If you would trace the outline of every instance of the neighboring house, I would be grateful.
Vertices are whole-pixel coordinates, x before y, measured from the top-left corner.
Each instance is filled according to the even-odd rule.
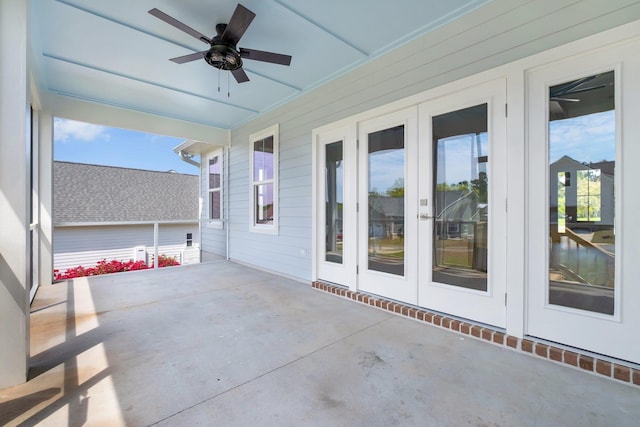
[[[443,208],[441,212],[437,214],[435,219],[437,230],[436,234],[439,239],[452,237],[457,238],[465,236],[473,235],[473,226],[481,221],[486,220],[487,212],[487,205],[478,202],[478,194],[474,191],[460,191],[454,190],[452,191],[437,192],[436,199],[441,199]]]
[[[53,169],[53,217],[54,229],[53,240],[54,268],[62,272],[75,266],[93,267],[100,260],[141,260],[151,265],[154,259],[154,225],[158,223],[158,254],[174,257],[182,264],[199,262],[198,185],[198,177],[194,175],[55,161]]]
[[[369,215],[369,237],[384,238],[390,238],[403,237],[404,215],[404,198],[400,197],[393,197],[376,195],[370,198]]]
[[[564,156],[550,165],[550,176],[557,178],[557,185],[550,186],[549,203],[551,215],[553,216],[560,212],[568,223],[573,223],[576,227],[596,229],[604,227],[613,228],[615,214],[614,185],[614,178],[615,162],[611,161],[585,164],[579,162],[568,156]],[[589,190],[581,181],[594,181],[595,177],[597,193],[591,190],[591,194],[584,194],[579,197],[579,186]],[[597,222],[589,221],[585,212],[597,213],[599,219]],[[563,189],[564,197],[558,197],[558,189]],[[564,202],[564,206],[558,206],[559,200]],[[586,206],[590,200],[592,206]],[[592,175],[591,179],[587,180],[588,175]]]

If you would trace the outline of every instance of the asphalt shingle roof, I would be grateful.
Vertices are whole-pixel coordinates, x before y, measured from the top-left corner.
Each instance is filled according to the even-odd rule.
[[[198,219],[199,193],[198,176],[167,172],[162,172],[56,161],[53,166],[53,180],[54,188],[53,219],[55,224],[72,222],[79,223],[116,222],[133,221],[177,221]]]

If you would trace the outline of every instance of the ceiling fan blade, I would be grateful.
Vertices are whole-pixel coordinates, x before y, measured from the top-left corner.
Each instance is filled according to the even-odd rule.
[[[208,51],[200,51],[202,52],[198,52],[178,57],[172,58],[170,60],[175,63],[180,64],[190,62],[195,60],[202,59],[207,52]]]
[[[574,89],[567,93],[567,95],[571,95],[579,93],[586,92],[593,90],[601,89],[609,86],[613,86],[613,81],[612,83],[595,86],[588,87],[580,89]]]
[[[232,74],[238,83],[248,82],[249,80],[248,76],[242,68],[239,68],[231,71]]]
[[[241,38],[256,15],[248,9],[240,4],[238,4],[225,30],[222,35],[222,39],[226,42],[231,44],[235,47],[240,39]]]
[[[571,98],[557,97],[552,97],[551,96],[550,101],[554,101],[559,102],[557,101],[570,102],[580,102],[580,99]]]
[[[289,66],[292,58],[291,56],[287,55],[269,52],[251,49],[240,48],[239,52],[241,57],[244,59],[248,59],[253,60],[278,64],[282,65]]]
[[[591,76],[573,81],[559,87],[556,86],[550,96],[560,96],[565,95],[571,93],[579,86],[583,84],[596,78],[598,76]]]
[[[150,10],[149,9],[148,13],[171,25],[180,30],[206,43],[211,44],[211,40],[203,34],[190,27],[174,18],[161,11],[156,8],[154,8]]]

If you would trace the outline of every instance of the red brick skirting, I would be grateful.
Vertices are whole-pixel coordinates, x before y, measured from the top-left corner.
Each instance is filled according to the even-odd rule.
[[[533,337],[520,338],[506,334],[500,330],[467,322],[444,315],[379,297],[351,291],[343,287],[320,282],[313,282],[312,287],[319,290],[349,299],[419,321],[427,323],[503,347],[529,354],[536,357],[545,359],[572,367],[633,386],[640,387],[640,366],[626,362],[609,358],[600,360],[596,355],[576,349],[567,349],[536,341]]]

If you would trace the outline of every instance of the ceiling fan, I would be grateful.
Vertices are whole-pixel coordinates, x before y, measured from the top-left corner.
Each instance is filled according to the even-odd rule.
[[[207,44],[211,47],[207,50],[169,59],[176,63],[181,64],[204,58],[207,63],[220,70],[229,70],[238,83],[248,82],[249,78],[243,69],[243,59],[247,59],[284,65],[289,67],[292,56],[252,49],[237,48],[237,43],[243,35],[256,15],[244,6],[238,4],[228,24],[220,23],[216,25],[216,36],[210,38],[163,12],[155,8],[147,11],[152,15]]]
[[[575,97],[571,98],[566,96],[569,95],[576,94],[604,88],[613,84],[613,82],[608,82],[604,84],[598,84],[586,87],[584,85],[589,82],[602,76],[600,75],[595,75],[583,78],[564,84],[552,87],[550,91],[550,101],[580,102],[580,99]]]
[[[599,112],[606,111],[615,108],[614,101],[614,80],[613,71],[593,75],[550,87],[549,90],[549,116],[551,120],[559,120]]]

